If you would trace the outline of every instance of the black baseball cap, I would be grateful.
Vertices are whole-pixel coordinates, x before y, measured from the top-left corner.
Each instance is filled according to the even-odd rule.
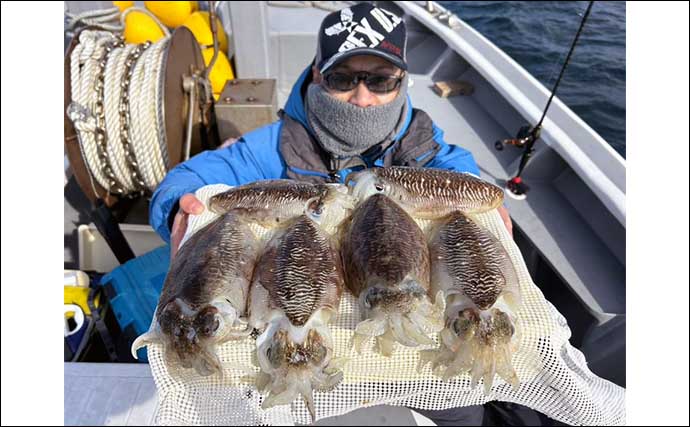
[[[387,60],[397,67],[407,71],[406,54],[407,38],[405,24],[403,20],[395,14],[387,10],[368,3],[360,3],[355,5],[327,15],[320,26],[315,64],[321,73],[352,56],[366,54],[377,56]]]

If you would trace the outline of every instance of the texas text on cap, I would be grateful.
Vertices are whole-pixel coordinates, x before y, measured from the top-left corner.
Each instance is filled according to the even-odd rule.
[[[403,70],[407,70],[406,57],[406,47],[407,41],[405,25],[401,18],[391,12],[368,3],[360,3],[351,7],[330,14],[324,19],[319,32],[319,40],[317,49],[316,64],[322,73],[331,67],[354,55],[368,54],[381,57]]]

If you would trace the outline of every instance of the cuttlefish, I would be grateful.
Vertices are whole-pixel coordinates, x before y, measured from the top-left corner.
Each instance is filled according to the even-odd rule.
[[[392,354],[395,342],[412,347],[434,344],[427,334],[440,331],[443,326],[443,296],[438,294],[433,304],[430,295],[430,260],[425,236],[412,218],[395,201],[383,194],[375,194],[363,200],[353,213],[349,223],[344,226],[341,247],[347,286],[358,300],[363,319],[356,327],[352,343],[355,349],[360,353],[362,344],[370,338],[375,337],[379,353],[388,357]]]
[[[343,287],[343,278],[341,262],[337,249],[336,235],[340,222],[345,219],[347,211],[337,209],[338,215],[328,212],[331,206],[325,199],[315,199],[309,202],[303,214],[289,221],[272,237],[258,263],[250,292],[249,315],[249,324],[261,333],[257,339],[256,361],[261,371],[255,379],[259,390],[268,392],[262,404],[263,408],[288,404],[301,395],[313,419],[316,417],[313,391],[328,391],[337,386],[343,378],[341,369],[344,359],[333,358],[333,340],[328,325],[336,316]]]
[[[247,299],[253,270],[259,254],[258,240],[251,230],[247,218],[231,213],[218,218],[195,233],[182,246],[172,262],[164,283],[151,330],[137,338],[132,346],[132,353],[136,358],[136,350],[153,342],[164,344],[164,355],[170,363],[176,361],[184,368],[192,367],[201,375],[210,375],[215,372],[222,373],[221,363],[216,353],[216,346],[228,341],[248,336],[249,332],[246,328],[246,321],[242,317],[246,310]]]
[[[444,329],[440,332],[441,349],[422,351],[420,368],[430,361],[435,373],[446,379],[470,371],[472,388],[483,378],[484,392],[489,393],[496,373],[517,389],[519,381],[512,364],[512,356],[518,347],[519,335],[516,326],[516,315],[521,303],[517,273],[506,250],[498,239],[462,212],[456,211],[439,221],[433,232],[430,245],[432,272],[432,290],[444,292],[447,299]]]
[[[222,214],[232,211],[250,216],[252,220],[265,227],[273,228],[303,213],[306,205],[312,200],[319,199],[322,206],[328,205],[327,213],[341,217],[344,212],[340,209],[348,210],[353,207],[352,197],[348,195],[347,187],[335,184],[316,184],[286,179],[276,179],[258,181],[235,187],[211,197],[208,204],[210,210],[215,213]]]
[[[442,169],[420,168],[396,166],[392,167],[367,169],[348,175],[347,183],[354,182],[353,195],[361,201],[373,194],[384,194],[404,208],[406,212],[416,219],[438,219],[458,210],[470,214],[484,213],[498,207],[503,203],[504,193],[503,189],[471,174]]]

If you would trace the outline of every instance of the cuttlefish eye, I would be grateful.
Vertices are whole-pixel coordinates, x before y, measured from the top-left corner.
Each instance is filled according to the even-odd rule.
[[[200,312],[195,321],[195,328],[203,335],[209,337],[213,335],[219,329],[220,325],[220,320],[218,310],[214,307],[207,307]]]
[[[309,215],[313,217],[318,218],[322,215],[324,206],[323,201],[317,198],[316,198],[308,202],[308,211]]]
[[[377,191],[379,192],[383,192],[385,188],[383,184],[377,183],[374,186]]]
[[[220,322],[218,318],[214,319],[214,320],[212,325],[208,325],[204,326],[203,331],[204,335],[208,335],[207,336],[211,335],[217,331],[220,325]]]
[[[479,322],[479,318],[477,314],[473,311],[469,309],[465,309],[467,310],[460,311],[456,320],[452,323],[453,330],[458,337],[465,340],[473,337],[476,331],[476,327],[478,326]]]

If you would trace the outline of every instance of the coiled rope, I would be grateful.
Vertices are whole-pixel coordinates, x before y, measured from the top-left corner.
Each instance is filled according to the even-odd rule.
[[[164,62],[170,37],[166,37],[155,43],[146,43],[138,45],[125,45],[121,37],[109,32],[99,31],[84,31],[80,34],[79,43],[71,54],[71,78],[72,102],[68,108],[68,115],[73,122],[79,139],[80,148],[90,176],[94,193],[98,197],[93,180],[107,190],[109,194],[128,195],[135,193],[151,193],[163,179],[169,167],[163,104],[163,86]]]

